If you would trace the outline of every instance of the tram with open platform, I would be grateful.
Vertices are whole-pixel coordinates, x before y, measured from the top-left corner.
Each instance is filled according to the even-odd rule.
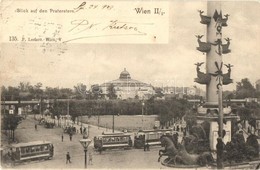
[[[34,142],[23,143],[13,144],[11,147],[11,157],[15,164],[16,163],[17,163],[30,160],[28,161],[39,159],[52,159],[54,154],[54,147],[52,143],[48,141],[32,141]]]
[[[117,149],[119,148],[128,149],[132,147],[132,140],[130,134],[120,133],[116,134],[105,134],[97,136],[94,137],[94,148],[100,152],[107,149]]]
[[[174,131],[171,129],[159,129],[155,130],[140,130],[135,134],[134,143],[134,147],[138,149],[143,148],[144,148],[144,146],[148,144],[149,145],[161,145],[160,138],[163,135],[173,135],[175,131]]]

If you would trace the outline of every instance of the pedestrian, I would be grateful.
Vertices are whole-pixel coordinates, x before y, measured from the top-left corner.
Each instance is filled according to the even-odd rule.
[[[90,151],[89,156],[89,162],[88,162],[91,166],[92,164],[92,153]]]
[[[64,138],[63,134],[62,133],[61,140],[62,138],[62,143]]]
[[[37,130],[37,124],[35,124],[35,130]]]
[[[248,133],[251,134],[251,130],[249,126],[248,127]]]
[[[130,147],[132,147],[132,141],[130,137],[128,142]]]
[[[173,134],[172,140],[176,148],[178,145],[178,132],[174,133],[176,134]]]
[[[176,130],[177,131],[179,132],[179,125],[177,125]]]
[[[80,132],[82,135],[82,127],[80,127]]]
[[[222,138],[217,138],[217,143],[216,147],[217,151],[217,166],[224,168],[223,167],[223,151],[225,147],[225,145],[223,141],[222,142]]]
[[[147,141],[146,147],[147,151],[150,151],[149,146],[150,146],[148,142]]]
[[[66,157],[66,165],[68,162],[71,163],[70,159],[71,159],[69,152],[67,152]]]
[[[69,137],[70,135],[70,141],[72,141],[72,134],[70,132]]]

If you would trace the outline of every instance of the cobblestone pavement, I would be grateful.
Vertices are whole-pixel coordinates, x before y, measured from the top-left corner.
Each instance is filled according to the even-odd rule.
[[[39,124],[37,130],[35,130],[34,126],[37,121],[34,120],[32,116],[28,116],[19,126],[15,132],[17,139],[21,142],[25,142],[41,140],[51,141],[54,145],[54,157],[52,160],[42,161],[37,161],[27,162],[11,167],[16,169],[33,168],[64,169],[84,168],[84,152],[79,140],[82,139],[82,134],[77,134],[73,135],[72,141],[69,140],[69,135],[64,134],[64,142],[61,141],[61,135],[63,132],[62,128],[56,127],[52,129],[48,129]],[[105,151],[100,154],[94,151],[92,142],[88,149],[88,153],[92,151],[93,159],[93,164],[88,166],[88,168],[99,169],[127,169],[140,169],[163,169],[168,168],[157,162],[158,156],[158,151],[162,148],[158,146],[150,147],[150,151],[145,152],[141,149],[119,150],[109,150]],[[94,126],[90,126],[90,134],[89,138],[93,139],[94,136],[99,135],[107,129],[99,127]],[[72,164],[66,164],[66,153],[70,152]],[[79,128],[78,124],[76,128]]]

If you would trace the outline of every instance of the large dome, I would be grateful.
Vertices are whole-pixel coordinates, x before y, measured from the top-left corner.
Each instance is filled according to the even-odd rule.
[[[124,71],[121,72],[120,75],[119,79],[131,79],[130,75],[128,71],[127,72],[125,68],[124,67]]]
[[[109,91],[108,87],[109,87],[112,85],[116,93],[117,97],[118,98],[122,99],[135,98],[137,96],[141,98],[145,98],[147,99],[151,97],[154,93],[153,87],[150,85],[137,80],[132,79],[130,76],[129,72],[125,69],[120,73],[119,79],[114,80],[101,84],[100,87],[102,89],[102,93],[108,97]]]

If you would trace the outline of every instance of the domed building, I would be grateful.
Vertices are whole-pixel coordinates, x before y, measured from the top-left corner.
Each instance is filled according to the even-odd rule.
[[[108,93],[108,87],[112,85],[110,84],[113,84],[117,97],[117,98],[122,99],[136,98],[143,99],[149,99],[153,94],[154,96],[155,92],[152,86],[150,85],[137,80],[132,79],[129,73],[125,68],[120,74],[119,79],[114,80],[101,84],[100,86],[102,90],[103,94],[107,95]]]

